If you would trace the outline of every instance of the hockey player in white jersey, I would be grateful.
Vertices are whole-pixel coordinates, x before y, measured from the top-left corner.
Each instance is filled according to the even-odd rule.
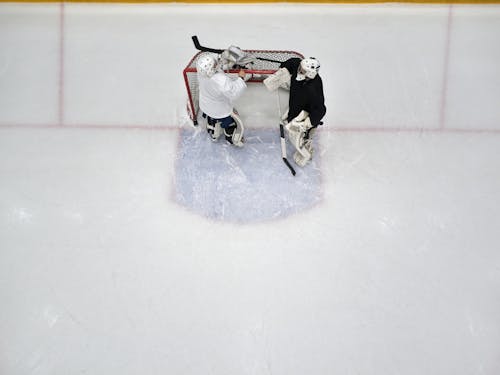
[[[220,69],[218,56],[210,53],[205,53],[200,56],[197,61],[197,67],[199,86],[199,105],[207,122],[207,130],[213,141],[217,141],[223,132],[227,141],[232,144],[239,147],[243,147],[243,140],[244,128],[240,118],[233,108],[233,103],[245,90],[247,86],[244,80],[245,72],[242,68],[238,73],[238,77],[231,77]]]

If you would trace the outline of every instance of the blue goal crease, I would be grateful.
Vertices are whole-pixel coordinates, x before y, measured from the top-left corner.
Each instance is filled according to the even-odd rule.
[[[294,177],[282,161],[279,129],[254,129],[246,130],[244,147],[238,148],[231,145],[221,136],[217,142],[213,142],[205,130],[181,129],[175,173],[175,197],[177,202],[200,215],[214,220],[241,223],[248,223],[286,217],[312,207],[321,200],[321,174],[317,160],[319,152],[316,151],[314,160],[303,168],[295,166],[297,173]],[[288,144],[288,158],[293,165],[293,147]]]

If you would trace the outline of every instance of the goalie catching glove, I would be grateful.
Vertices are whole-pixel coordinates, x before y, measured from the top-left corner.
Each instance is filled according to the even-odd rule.
[[[221,57],[222,70],[228,70],[234,67],[248,67],[248,65],[253,64],[256,60],[255,56],[245,52],[238,47],[234,46],[230,46],[230,47],[222,52]]]
[[[287,90],[291,89],[290,88],[290,84],[291,76],[289,72],[286,68],[280,68],[273,74],[267,77],[263,82],[269,91],[274,91],[281,87]]]

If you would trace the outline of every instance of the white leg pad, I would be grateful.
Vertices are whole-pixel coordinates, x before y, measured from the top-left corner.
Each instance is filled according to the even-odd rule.
[[[208,131],[211,137],[211,138],[214,142],[218,140],[218,139],[222,133],[222,129],[219,121],[216,122],[215,125],[210,125],[207,120],[206,128],[207,126],[207,131]]]
[[[213,138],[218,139],[222,133],[221,123],[218,120],[215,125],[214,134]]]
[[[296,164],[302,167],[304,167],[312,158],[314,151],[314,150],[312,146],[312,141],[313,140],[309,139],[304,142],[304,143],[303,147],[299,148],[294,154],[294,160]]]
[[[285,125],[290,143],[295,147],[296,151],[294,155],[294,159],[297,165],[304,167],[311,159],[314,151],[312,145],[312,139],[305,139],[305,136],[308,130],[312,128],[309,117],[303,119],[302,115],[299,122],[295,119]]]
[[[233,111],[232,115],[231,116],[234,120],[236,124],[236,128],[233,133],[232,138],[233,145],[240,147],[242,147],[243,146],[244,138],[243,139],[244,133],[244,126],[242,121],[240,117]]]

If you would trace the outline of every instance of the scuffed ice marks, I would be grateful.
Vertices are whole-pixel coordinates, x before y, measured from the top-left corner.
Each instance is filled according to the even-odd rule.
[[[282,160],[281,155],[279,129],[247,130],[245,134],[245,145],[242,149],[231,146],[221,137],[218,142],[212,142],[206,133],[197,129],[183,129],[180,133],[180,137],[175,174],[175,196],[178,203],[203,216],[215,220],[244,223],[255,222],[284,217],[300,212],[318,203],[321,199],[321,174],[318,165],[318,151],[313,162],[304,168],[297,167],[297,176],[292,176]],[[292,161],[292,150],[290,145],[288,158]]]
[[[17,207],[13,208],[10,214],[10,220],[13,222],[23,224],[28,224],[33,222],[35,215],[33,211],[31,209],[22,207]]]

